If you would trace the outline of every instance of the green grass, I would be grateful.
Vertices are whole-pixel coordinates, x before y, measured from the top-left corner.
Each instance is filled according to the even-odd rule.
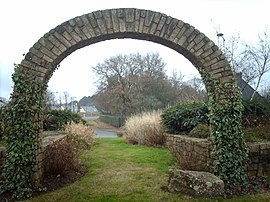
[[[171,202],[176,201],[226,201],[222,199],[191,199],[190,197],[164,192],[161,187],[166,186],[168,181],[168,168],[174,164],[172,156],[166,149],[158,148],[151,148],[140,146],[127,145],[122,138],[117,138],[113,139],[98,139],[96,144],[91,150],[84,152],[81,156],[81,161],[88,169],[88,173],[77,181],[53,192],[48,193],[26,200],[27,201],[39,202],[62,201],[68,202],[109,201],[118,201],[122,202],[129,201],[147,201],[151,202],[162,201],[167,201]],[[239,197],[227,201],[269,201],[270,197],[269,192],[267,194]]]

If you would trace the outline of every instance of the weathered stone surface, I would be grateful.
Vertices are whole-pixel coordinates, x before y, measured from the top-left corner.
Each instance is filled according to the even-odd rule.
[[[213,174],[207,172],[191,171],[180,170],[176,169],[177,170],[170,170],[169,181],[168,189],[170,192],[177,193],[185,194],[197,197],[207,197],[222,196],[224,193],[224,182]]]
[[[213,171],[214,159],[213,147],[213,143],[207,139],[193,138],[186,136],[177,135],[173,135],[167,134],[166,141],[166,145],[173,155],[176,161],[178,169],[191,170],[211,172]],[[248,151],[248,158],[247,169],[249,177],[254,177],[265,176],[269,175],[270,169],[270,142],[262,142],[260,143],[247,143]]]

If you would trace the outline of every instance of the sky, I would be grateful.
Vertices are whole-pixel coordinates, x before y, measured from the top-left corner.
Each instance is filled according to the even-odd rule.
[[[58,25],[72,18],[95,11],[113,8],[137,8],[150,10],[160,12],[190,24],[217,43],[216,30],[224,34],[224,38],[226,39],[234,35],[239,34],[241,40],[250,43],[256,43],[258,39],[258,34],[266,30],[270,30],[270,0],[168,0],[164,1],[138,0],[78,0],[74,1],[60,0],[9,0],[0,2],[0,21],[1,25],[0,40],[0,97],[9,98],[13,84],[11,78],[14,68],[14,63],[19,64],[23,57],[38,39]],[[88,96],[94,94],[96,89],[96,77],[91,69],[95,65],[102,62],[106,59],[119,54],[139,53],[144,54],[151,52],[158,52],[167,65],[169,75],[173,69],[180,71],[184,74],[186,79],[198,74],[196,68],[180,54],[164,46],[154,43],[140,40],[124,39],[101,42],[85,47],[74,52],[62,61],[59,68],[53,75],[49,82],[49,90],[55,93],[56,96],[61,96],[65,90],[74,99],[80,99],[84,96]],[[270,76],[264,78],[263,83],[266,84],[270,80]]]

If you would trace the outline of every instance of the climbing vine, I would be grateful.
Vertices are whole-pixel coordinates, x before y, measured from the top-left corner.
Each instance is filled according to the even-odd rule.
[[[19,199],[31,196],[33,187],[33,181],[32,183],[35,161],[36,163],[36,151],[38,148],[38,135],[41,128],[38,122],[38,117],[41,113],[41,104],[43,100],[43,85],[40,79],[31,71],[28,72],[18,65],[15,65],[15,72],[12,77],[14,84],[14,90],[9,104],[4,108],[4,133],[6,137],[7,144],[6,149],[6,158],[2,174],[3,181],[1,183],[1,194],[11,194],[12,198],[16,198]]]
[[[242,114],[243,108],[241,94],[239,88],[233,83],[220,84],[217,80],[209,79],[208,80],[212,89],[208,94],[209,100],[209,107],[210,111],[209,116],[212,129],[212,133],[214,144],[214,170],[216,174],[223,180],[227,183],[231,185],[242,185],[246,184],[247,180],[247,172],[246,168],[247,156],[247,148],[243,138],[242,121]]]

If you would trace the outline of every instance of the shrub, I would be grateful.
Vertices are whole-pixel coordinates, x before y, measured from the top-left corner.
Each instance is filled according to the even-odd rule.
[[[79,166],[77,155],[74,145],[69,141],[66,139],[62,139],[58,141],[57,141],[50,145],[46,152],[47,152],[46,155],[47,157],[45,161],[45,174],[48,175],[54,175],[63,174],[65,171],[70,170],[78,170]]]
[[[72,112],[68,110],[49,110],[44,113],[43,129],[46,131],[51,130],[61,130],[64,126],[65,125],[71,122],[80,123],[86,123],[86,121],[82,119],[82,118],[79,114]]]
[[[210,127],[206,124],[199,124],[191,130],[188,134],[188,136],[198,138],[209,138],[210,136]]]
[[[256,127],[250,127],[244,128],[244,138],[246,142],[262,142],[269,141],[270,139],[269,134],[270,130],[269,127],[260,125]],[[208,125],[204,124],[198,124],[196,127],[191,130],[188,134],[188,136],[198,138],[209,138],[210,136],[210,129]]]
[[[69,124],[65,125],[64,130],[67,134],[67,137],[70,142],[72,142],[75,147],[76,150],[81,150],[90,148],[94,143],[95,141],[95,134],[92,128],[91,127],[80,123],[78,124],[72,122]]]
[[[79,152],[82,150],[87,149],[94,144],[95,136],[94,132],[90,126],[84,125],[81,123],[77,124],[73,122],[64,126],[64,130],[67,134],[67,138],[57,141],[50,145],[47,151],[47,155],[48,157],[45,162],[45,174],[50,175],[55,175],[62,174],[66,171],[71,170],[79,170],[80,166],[79,167],[79,162],[77,157]]]
[[[265,114],[269,113],[269,103],[265,102],[262,100],[251,100],[253,101],[247,100],[243,100],[244,111],[243,114],[244,116],[253,115],[267,115]]]
[[[262,129],[257,127],[255,128],[244,128],[244,138],[246,142],[261,142],[270,141],[267,138],[267,136],[263,134],[267,134],[267,132],[261,130],[264,130]]]
[[[161,123],[161,112],[157,111],[152,111],[154,112],[146,112],[132,116],[127,119],[124,128],[125,126],[126,134],[126,141],[130,144],[138,144],[148,146],[155,146],[162,145],[166,142],[165,141],[164,129]]]
[[[244,127],[244,135],[245,141],[250,142],[256,142],[269,141],[270,139],[270,108],[269,103],[264,100],[255,100],[251,101],[245,101],[243,102],[244,108],[245,109],[243,115],[242,119],[242,123]]]
[[[207,124],[209,123],[209,119],[207,115],[209,111],[208,110],[207,106],[203,103],[195,103],[189,104],[191,103],[187,104],[178,104],[165,110],[163,114],[162,115],[162,121],[165,127],[166,132],[174,134],[186,134],[191,131],[194,127],[200,123]]]
[[[202,128],[195,128],[199,124],[209,124],[209,119],[207,115],[208,111],[207,107],[202,103],[197,103],[195,104],[179,104],[167,109],[162,115],[162,120],[166,130],[166,132],[174,134],[187,134],[193,137],[197,137],[199,138],[204,136],[207,137],[206,131]],[[244,126],[245,140],[248,141],[263,140],[270,139],[268,133],[269,135],[269,119],[270,121],[269,110],[270,108],[268,103],[262,100],[255,100],[251,101],[247,100],[243,100],[243,104],[244,108],[242,119],[242,125]],[[194,128],[195,132],[191,132]]]

